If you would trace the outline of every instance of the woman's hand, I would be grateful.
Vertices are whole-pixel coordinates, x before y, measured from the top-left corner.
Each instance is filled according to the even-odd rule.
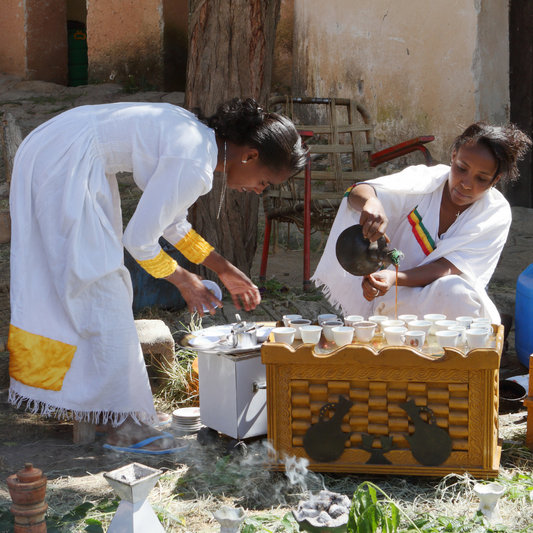
[[[234,304],[237,309],[241,309],[241,301],[246,311],[254,310],[261,301],[261,297],[257,286],[243,273],[235,267],[231,266],[232,268],[219,273],[218,274],[220,279],[231,294]]]
[[[388,226],[388,220],[381,202],[376,198],[370,198],[365,203],[360,218],[360,223],[363,227],[363,236],[369,239],[370,242],[375,242],[384,235]]]
[[[203,262],[202,265],[214,271],[229,291],[232,297],[233,302],[237,309],[241,309],[241,301],[246,312],[254,309],[260,304],[261,298],[258,288],[246,275],[213,250]]]
[[[396,277],[395,271],[387,270],[383,270],[378,272],[364,276],[362,283],[363,295],[366,300],[371,301],[380,296],[386,294],[395,283]]]
[[[200,316],[204,316],[204,304],[210,314],[215,314],[216,311],[214,305],[221,307],[223,306],[222,302],[210,291],[203,285],[200,277],[178,266],[173,274],[165,278],[169,282],[176,286],[187,303],[189,312],[192,314],[196,311]]]
[[[384,236],[388,225],[388,219],[382,204],[378,199],[372,186],[368,184],[361,184],[354,187],[350,193],[348,200],[349,204],[356,210],[361,212],[360,223],[363,227],[363,236],[367,238],[372,242],[377,241],[380,237]]]

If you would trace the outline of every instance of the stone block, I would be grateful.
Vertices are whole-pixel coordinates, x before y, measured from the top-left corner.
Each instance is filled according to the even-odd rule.
[[[149,356],[152,369],[151,376],[157,380],[166,374],[166,370],[171,369],[174,363],[175,357],[175,343],[169,328],[162,320],[136,320],[135,323],[143,354]]]

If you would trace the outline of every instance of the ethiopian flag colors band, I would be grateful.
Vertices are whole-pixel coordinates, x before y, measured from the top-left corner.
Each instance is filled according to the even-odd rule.
[[[422,218],[415,207],[407,217],[409,222],[412,227],[412,231],[416,239],[423,251],[427,257],[435,248],[435,244],[422,222]]]

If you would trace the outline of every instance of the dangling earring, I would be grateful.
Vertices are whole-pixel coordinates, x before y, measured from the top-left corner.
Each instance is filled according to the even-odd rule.
[[[217,219],[218,221],[220,215],[221,209],[225,196],[227,185],[226,164],[227,158],[226,160],[227,150],[227,144],[225,141],[224,148],[224,156],[223,177],[223,183],[220,201],[217,215]]]

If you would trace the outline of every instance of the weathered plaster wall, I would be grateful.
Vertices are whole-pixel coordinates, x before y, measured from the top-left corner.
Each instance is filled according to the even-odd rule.
[[[87,17],[89,77],[96,80],[114,80],[121,83],[129,82],[131,75],[135,78],[130,81],[138,84],[142,82],[162,87],[163,81],[163,0],[144,0],[140,2],[133,0],[87,0]]]
[[[476,120],[482,120],[495,123],[506,123],[509,119],[509,23],[509,6],[507,0],[475,0],[475,6],[478,22],[476,40],[476,48],[474,53],[472,69],[476,88],[475,94],[476,108]]]
[[[376,137],[388,145],[422,134],[432,134],[437,137],[430,150],[438,160],[448,161],[447,147],[462,128],[480,117],[498,121],[505,118],[508,95],[505,91],[508,81],[508,60],[505,56],[507,27],[507,0],[403,0],[393,2],[389,0],[331,0],[326,6],[319,0],[295,0],[295,33],[293,95],[359,98],[367,105],[376,125]]]
[[[23,76],[25,69],[25,54],[24,5],[18,0],[2,0],[0,3],[0,72],[7,74]]]
[[[294,0],[281,0],[280,18],[277,27],[274,51],[272,78],[272,92],[287,94],[291,92],[292,88],[293,53],[294,31]]]
[[[25,0],[26,12],[26,48],[27,60],[25,77],[29,79],[46,81],[66,85],[68,81],[67,68],[68,60],[66,14],[66,0]]]

